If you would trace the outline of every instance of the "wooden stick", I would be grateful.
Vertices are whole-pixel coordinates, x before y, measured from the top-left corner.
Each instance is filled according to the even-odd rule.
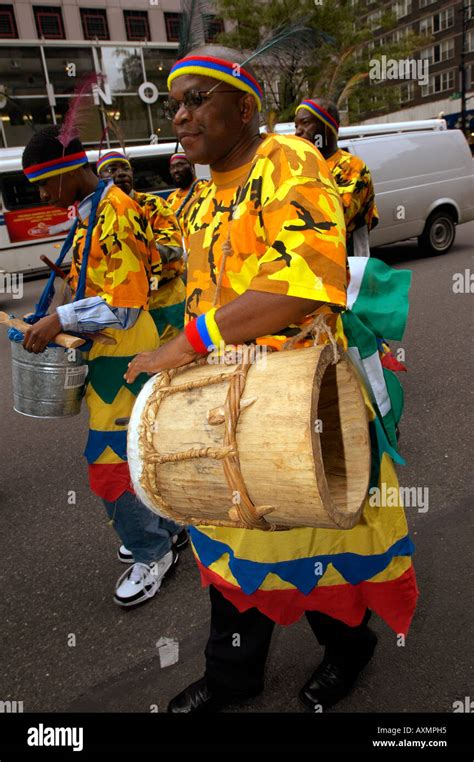
[[[78,337],[75,337],[65,333],[58,333],[54,338],[54,342],[63,347],[68,349],[81,347],[85,342],[85,340]],[[20,319],[16,318],[10,318],[6,312],[0,312],[0,323],[17,329],[23,332],[23,333],[32,327],[31,325]]]
[[[41,255],[40,260],[42,261],[62,279],[66,280],[67,277],[63,270],[53,262],[45,255]]]

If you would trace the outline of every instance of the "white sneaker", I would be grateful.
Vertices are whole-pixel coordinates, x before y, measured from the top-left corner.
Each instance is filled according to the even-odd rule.
[[[117,583],[114,596],[114,601],[119,605],[125,607],[131,607],[152,598],[159,590],[165,577],[176,564],[179,558],[178,554],[173,548],[158,561],[148,565],[143,563],[137,562],[122,574]]]

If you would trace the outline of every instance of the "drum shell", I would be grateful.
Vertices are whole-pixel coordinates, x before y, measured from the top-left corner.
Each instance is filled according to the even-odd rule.
[[[65,350],[59,347],[48,347],[43,353],[35,354],[27,352],[19,342],[11,342],[12,360],[13,408],[16,412],[30,417],[43,418],[57,418],[77,415],[80,411],[81,403],[84,391],[87,368],[80,351],[76,349]]]
[[[299,526],[351,528],[359,519],[367,492],[370,474],[370,443],[367,414],[358,376],[346,357],[336,365],[331,364],[332,352],[329,347],[314,347],[307,349],[275,353],[266,357],[266,362],[251,365],[241,399],[250,405],[241,410],[236,435],[241,472],[249,495],[255,506],[274,506],[265,519],[279,528]],[[174,453],[209,447],[216,449],[222,446],[224,424],[211,425],[208,412],[222,409],[228,390],[228,382],[206,386],[167,396],[162,400],[154,421],[146,402],[156,382],[151,378],[138,397],[129,428],[128,451],[133,484],[141,499],[153,510],[182,523],[209,524],[229,523],[229,510],[239,498],[226,482],[221,459],[195,458],[155,466],[160,495],[168,504],[165,509],[144,486],[142,476],[146,456],[141,445],[144,428],[153,426],[153,447],[156,453]],[[235,371],[233,367],[206,365],[185,370],[174,377],[171,386]]]

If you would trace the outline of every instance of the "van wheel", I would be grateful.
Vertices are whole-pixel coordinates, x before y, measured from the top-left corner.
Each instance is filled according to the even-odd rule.
[[[455,239],[456,225],[452,213],[446,210],[439,210],[432,213],[427,220],[422,234],[418,238],[418,246],[428,254],[436,255],[446,253],[451,247]]]

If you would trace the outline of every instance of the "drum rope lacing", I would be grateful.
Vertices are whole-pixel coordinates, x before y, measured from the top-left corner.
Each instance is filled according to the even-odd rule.
[[[289,529],[268,522],[264,517],[275,509],[272,505],[255,506],[248,493],[240,467],[236,437],[237,425],[241,411],[250,405],[253,400],[249,400],[242,406],[242,396],[245,386],[247,374],[251,364],[249,354],[250,348],[243,347],[244,356],[241,364],[237,365],[232,373],[221,373],[217,376],[210,377],[171,386],[171,382],[176,375],[186,369],[176,369],[162,372],[157,376],[154,389],[147,402],[142,415],[142,422],[138,431],[139,444],[143,455],[144,464],[140,480],[140,484],[150,498],[156,502],[165,514],[184,523],[205,524],[275,531]],[[153,442],[154,426],[161,403],[168,395],[224,382],[230,382],[223,409],[223,417],[216,416],[214,420],[208,419],[212,423],[224,423],[224,435],[222,447],[191,448],[177,453],[163,454],[157,453]],[[187,460],[196,458],[208,458],[222,460],[225,478],[233,495],[237,495],[238,499],[229,510],[229,521],[212,519],[208,521],[190,516],[178,515],[161,495],[158,483],[157,465]],[[205,359],[197,362],[200,366],[206,363]]]

